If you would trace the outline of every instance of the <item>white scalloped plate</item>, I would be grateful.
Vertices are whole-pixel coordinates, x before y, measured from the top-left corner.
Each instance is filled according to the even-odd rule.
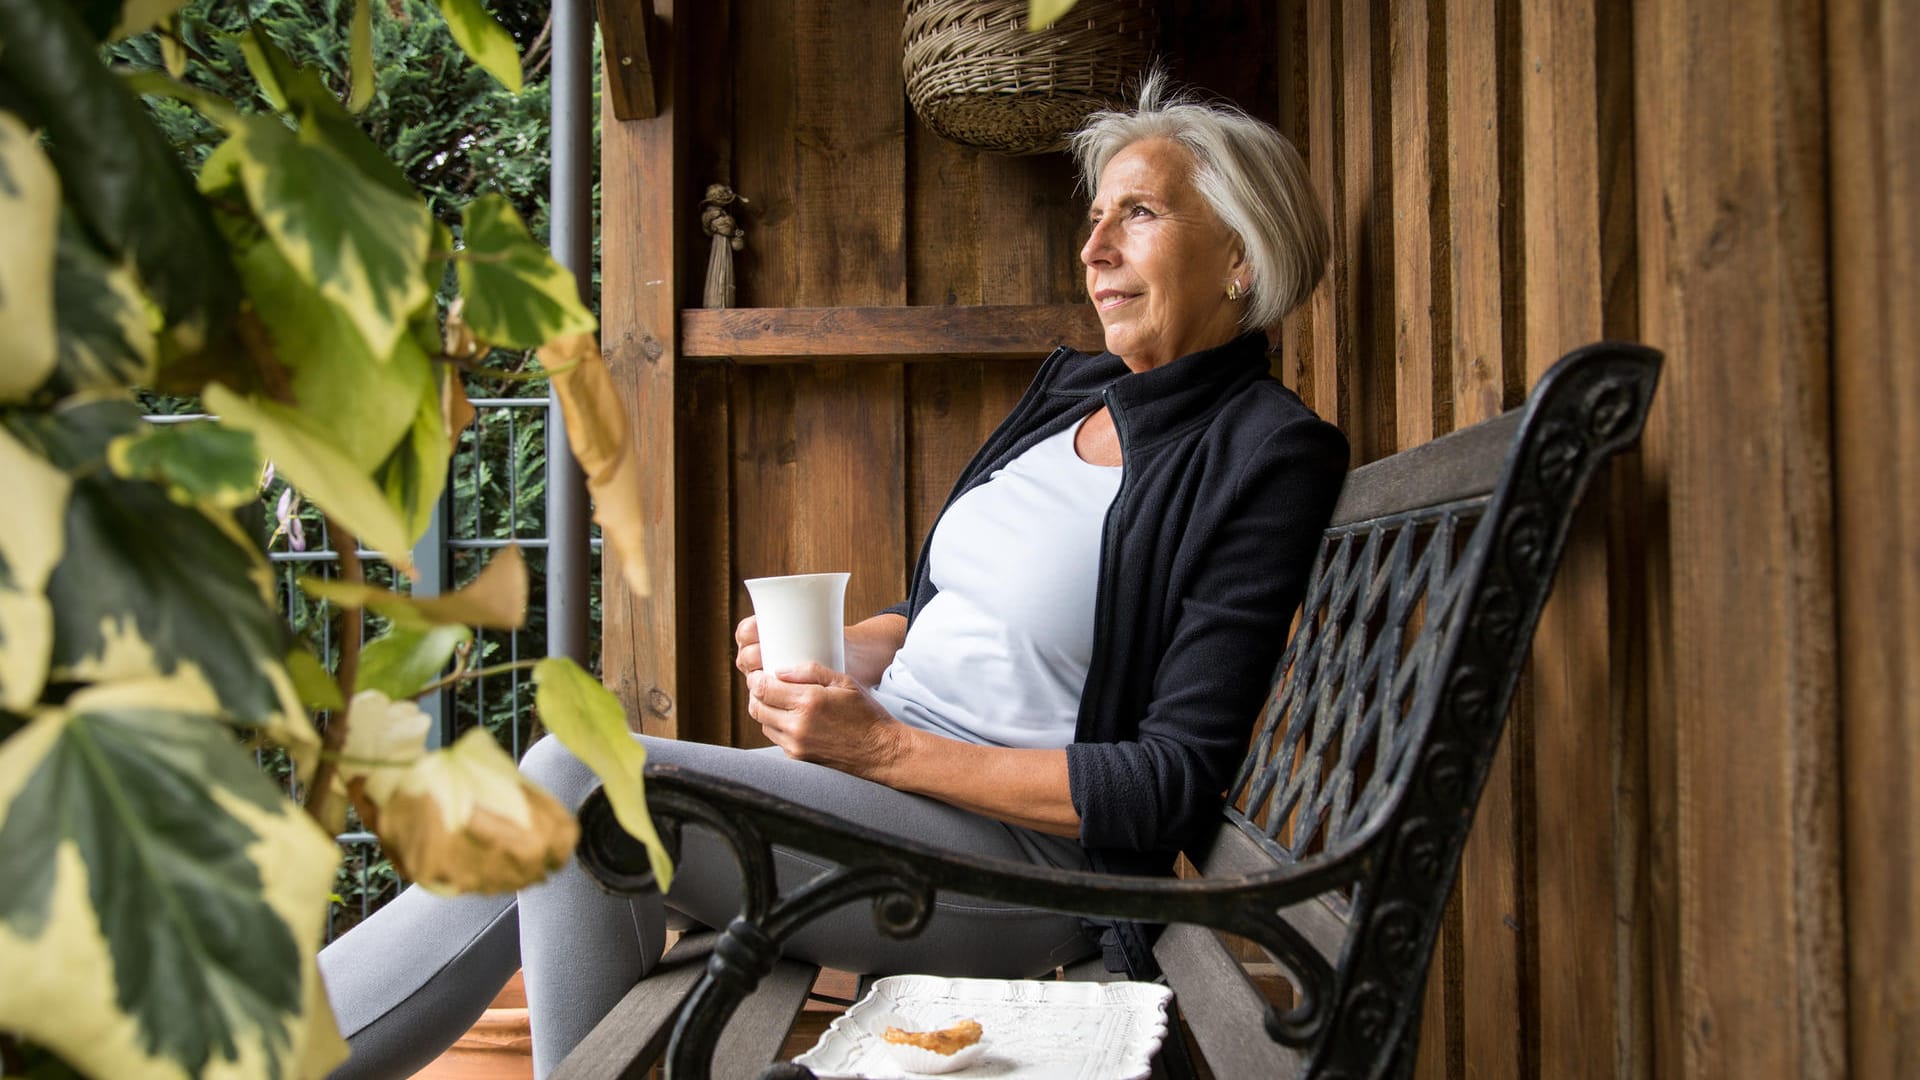
[[[865,997],[832,1023],[814,1048],[794,1060],[820,1076],[888,1080],[926,1075],[905,1070],[893,1057],[879,1032],[904,1019],[920,1030],[943,1028],[965,1018],[975,1019],[983,1026],[982,1054],[966,1068],[944,1074],[949,1077],[992,1077],[1004,1080],[1140,1080],[1150,1075],[1150,1061],[1165,1035],[1169,989],[1151,984],[974,979],[910,975],[878,979]]]

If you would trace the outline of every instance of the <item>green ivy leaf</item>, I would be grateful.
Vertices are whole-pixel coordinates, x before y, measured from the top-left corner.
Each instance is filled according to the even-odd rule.
[[[239,284],[224,239],[173,150],[133,93],[98,59],[94,35],[74,7],[45,0],[0,0],[0,25],[6,29],[6,48],[0,51],[0,80],[13,83],[50,134],[49,154],[60,175],[65,199],[111,258],[130,257],[139,276],[163,312],[172,346],[187,353],[199,349],[227,325],[239,303]]]
[[[615,696],[576,663],[563,657],[550,657],[535,664],[536,702],[542,724],[601,779],[616,817],[628,833],[648,848],[650,865],[662,891],[670,887],[673,867],[646,808],[642,770],[645,760],[645,748],[633,738],[626,724],[625,711]]]
[[[340,105],[334,93],[313,69],[300,67],[256,28],[255,32],[240,38],[250,67],[258,76],[273,82],[276,107],[297,117],[304,134],[352,162],[366,178],[375,181],[403,199],[414,200],[416,192],[406,175],[380,146],[367,136],[359,121]],[[437,286],[438,276],[430,276],[429,282]]]
[[[298,136],[273,117],[247,120],[237,153],[239,173],[250,202],[267,234],[299,276],[341,309],[376,357],[390,356],[411,315],[431,294],[424,273],[432,217],[418,197],[403,197],[368,176],[304,125]]]
[[[347,108],[350,112],[359,113],[371,102],[375,88],[371,0],[355,0],[350,36],[351,90]]]
[[[434,391],[431,364],[409,335],[398,338],[389,357],[376,357],[353,322],[338,304],[324,297],[295,271],[276,245],[259,242],[239,257],[241,271],[280,362],[291,371],[293,397],[301,414],[314,428],[328,432],[331,444],[359,471],[370,473],[390,457],[413,424],[421,397]]]
[[[37,701],[48,671],[53,641],[53,611],[44,589],[61,557],[65,540],[64,522],[71,484],[68,477],[0,428],[0,476],[7,477],[7,511],[0,514],[0,708],[24,712]]]
[[[446,669],[457,647],[472,640],[472,631],[466,626],[444,625],[418,629],[395,625],[388,633],[364,646],[355,690],[377,690],[396,701],[415,698]]]
[[[286,665],[301,703],[309,708],[319,710],[339,710],[345,706],[337,683],[317,658],[303,647],[295,647],[286,656]]]
[[[55,375],[49,389],[56,398],[78,393],[119,393],[131,386],[149,384],[155,371],[156,342],[151,311],[131,265],[114,263],[99,253],[74,221],[69,217],[61,229],[56,268],[56,307],[59,337]]]
[[[66,516],[67,550],[51,576],[47,592],[56,613],[52,661],[55,676],[85,681],[106,681],[162,674],[204,686],[231,718],[244,725],[275,726],[299,714],[298,702],[283,665],[285,629],[263,590],[270,578],[263,557],[238,538],[237,528],[172,501],[161,487],[95,470],[76,477]]]
[[[33,133],[14,115],[0,111],[0,250],[7,253],[0,261],[0,342],[5,342],[6,358],[0,365],[0,401],[23,401],[29,397],[53,371],[56,356],[55,283],[56,245],[61,199],[59,180]]]
[[[44,713],[0,747],[0,971],[0,1027],[53,1050],[86,1075],[122,1077],[202,1075],[209,1069],[278,1077],[345,1056],[336,1050],[314,1061],[312,1053],[330,1026],[311,956],[326,917],[324,898],[339,856],[330,839],[264,777],[223,726],[200,712],[180,685],[134,684],[82,691],[63,709]]]
[[[225,428],[208,421],[154,425],[143,432],[122,436],[108,446],[108,461],[115,474],[128,479],[147,480],[160,484],[175,502],[185,506],[200,504],[229,510],[254,501],[259,495],[260,459],[253,438],[245,432]]]
[[[248,400],[215,383],[207,388],[204,401],[224,425],[252,433],[263,454],[290,483],[340,521],[363,543],[406,572],[411,572],[410,549],[415,538],[372,480],[335,444],[329,432],[321,429],[295,410],[269,402]]]
[[[496,194],[476,199],[465,211],[464,250],[457,264],[466,321],[478,338],[504,348],[536,348],[570,333],[592,334],[598,325],[580,300],[575,277],[534,240],[509,202]]]
[[[478,0],[438,0],[440,9],[455,40],[474,62],[493,75],[508,89],[517,94],[522,88],[523,76],[518,50],[511,36],[488,12]]]
[[[447,391],[445,386],[428,385],[419,400],[419,405],[406,436],[375,474],[390,504],[400,511],[410,535],[421,535],[427,529],[445,486],[452,445],[440,394]]]

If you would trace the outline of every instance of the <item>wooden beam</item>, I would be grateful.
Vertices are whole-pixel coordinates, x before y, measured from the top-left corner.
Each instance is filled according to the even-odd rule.
[[[1850,1070],[1857,1076],[1920,1076],[1920,792],[1912,782],[1920,770],[1920,561],[1920,499],[1920,340],[1920,315],[1912,301],[1920,287],[1920,105],[1904,89],[1907,48],[1920,30],[1920,10],[1898,0],[1846,0],[1826,5],[1831,177],[1834,420],[1838,591],[1839,704],[1842,727]]]
[[[654,118],[657,114],[649,40],[652,30],[652,0],[600,0],[597,6],[605,66],[604,93],[617,120],[625,121]]]
[[[603,95],[602,138],[603,225],[602,234],[602,348],[626,409],[634,437],[630,452],[640,458],[651,594],[633,593],[621,575],[607,575],[603,588],[602,672],[604,681],[622,699],[631,727],[659,737],[679,736],[676,631],[680,627],[676,471],[677,328],[680,219],[675,213],[674,194],[685,190],[686,111],[673,96],[664,97],[656,117],[624,122],[613,113],[613,95]],[[663,32],[659,37],[663,85],[674,87],[675,40],[684,40],[684,17],[676,23],[673,0],[659,0]]]
[[[1773,5],[1758,14],[1714,0],[1635,5],[1636,143],[1643,336],[1668,356],[1645,452],[1650,521],[1669,530],[1649,591],[1669,591],[1649,649],[1671,655],[1670,667],[1650,691],[1649,731],[1670,726],[1675,815],[1656,826],[1672,836],[1678,907],[1678,932],[1663,945],[1679,954],[1677,1034],[1684,1076],[1847,1077],[1839,764],[1842,727],[1836,704],[1834,487],[1829,257],[1826,126],[1820,6]],[[1898,541],[1875,520],[1874,544]],[[1891,463],[1878,456],[1853,464],[1882,470]]]
[[[742,363],[803,362],[829,356],[837,360],[966,359],[1033,359],[1064,343],[1085,350],[1099,350],[1104,334],[1090,305],[909,306],[721,309],[687,309],[680,313],[681,355],[692,358],[726,358]]]

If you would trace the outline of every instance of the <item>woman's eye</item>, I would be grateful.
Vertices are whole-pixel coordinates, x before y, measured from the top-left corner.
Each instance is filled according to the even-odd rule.
[[[1153,216],[1153,212],[1148,208],[1142,205],[1134,205],[1129,212],[1129,216],[1137,218],[1148,217]]]

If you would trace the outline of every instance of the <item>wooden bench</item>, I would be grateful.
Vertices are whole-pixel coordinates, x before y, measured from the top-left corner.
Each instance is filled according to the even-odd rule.
[[[878,925],[902,937],[919,931],[938,889],[1117,920],[1169,924],[1152,949],[1180,1016],[1214,1076],[1408,1076],[1416,1048],[1427,967],[1477,802],[1579,498],[1597,468],[1640,435],[1658,377],[1660,354],[1637,346],[1601,344],[1574,352],[1548,371],[1522,408],[1353,471],[1343,489],[1273,690],[1210,846],[1188,854],[1201,876],[1184,880],[1071,873],[940,853],[716,780],[648,766],[649,807],[667,831],[696,822],[726,836],[742,862],[746,888],[740,916],[722,933],[683,944],[660,972],[639,985],[563,1066],[563,1078],[638,1075],[666,1048],[671,1076],[753,1076],[773,1057],[813,978],[813,968],[780,959],[780,942],[815,915],[860,898],[872,903]],[[597,794],[582,811],[581,859],[611,889],[648,889],[645,857]],[[1291,1004],[1270,1005],[1214,930],[1261,945],[1291,985]],[[775,888],[769,845],[802,848],[840,867],[783,897]],[[1179,1037],[1169,1038],[1156,1068],[1174,1076],[1193,1071]],[[811,1076],[804,1068],[776,1062],[762,1076]]]

